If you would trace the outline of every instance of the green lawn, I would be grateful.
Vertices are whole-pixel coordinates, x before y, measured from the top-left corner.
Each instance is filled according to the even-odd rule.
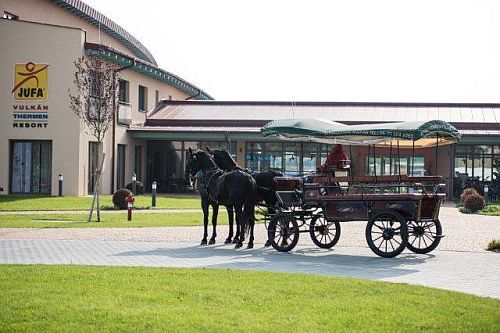
[[[203,222],[203,214],[200,212],[166,213],[151,213],[136,211],[133,212],[133,220],[128,222],[126,211],[119,213],[101,212],[101,222],[95,222],[87,223],[88,214],[28,214],[30,215],[12,214],[0,215],[0,228],[12,227],[43,228],[98,228],[102,227],[106,228],[127,227],[160,227],[183,226],[200,226]],[[218,224],[228,224],[228,219],[226,209],[220,209],[218,217]],[[95,221],[95,213],[92,220]],[[211,226],[211,216],[209,222]]]
[[[362,280],[308,275],[229,270],[72,266],[24,266],[0,265],[0,331],[45,332],[111,332],[115,331],[140,332],[172,332],[193,331],[216,332],[303,332],[338,331],[349,332],[453,331],[500,332],[500,301],[423,287]]]
[[[500,203],[494,203],[492,204],[488,204],[484,209],[477,212],[475,213],[477,214],[491,216],[500,216]],[[457,206],[460,212],[465,213],[467,214],[468,212],[463,205],[464,204],[458,204]]]
[[[478,212],[483,215],[496,216],[500,216],[500,203],[495,203],[497,204],[491,204],[487,205],[482,211]]]
[[[44,196],[6,195],[0,197],[0,211],[18,211],[41,210],[89,210],[93,198],[89,196],[80,197],[74,196],[66,196],[62,197],[52,196]],[[179,209],[197,209],[201,208],[200,199],[198,195],[162,195],[157,197],[157,204],[156,208]],[[141,195],[136,197],[135,206],[142,207],[151,207],[151,195]],[[100,197],[100,206],[113,206],[111,195],[104,195]]]

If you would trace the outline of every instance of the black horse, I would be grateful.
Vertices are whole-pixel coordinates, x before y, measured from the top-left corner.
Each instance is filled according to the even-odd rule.
[[[246,234],[250,233],[248,248],[253,248],[254,242],[254,234],[256,191],[256,184],[254,179],[246,173],[239,170],[235,170],[226,172],[217,167],[210,155],[202,151],[193,152],[189,147],[189,154],[185,171],[187,179],[190,176],[198,176],[198,188],[200,192],[202,207],[204,215],[204,236],[201,243],[202,245],[206,244],[206,239],[208,235],[208,209],[210,204],[213,208],[214,213],[212,217],[213,231],[209,244],[215,244],[218,206],[223,205],[229,208],[234,208],[236,215],[236,219],[240,226],[240,233],[234,238],[236,241],[236,248],[242,247]],[[233,229],[232,218],[230,218],[230,233],[226,243],[230,242],[233,235]]]
[[[259,172],[253,172],[241,168],[228,152],[224,150],[212,150],[207,147],[207,151],[212,155],[214,160],[218,167],[225,171],[239,170],[250,174],[255,180],[257,185],[256,202],[265,202],[269,214],[275,214],[275,208],[277,200],[275,190],[274,177],[283,176],[281,172],[272,170],[268,170]],[[269,240],[267,240],[265,246],[270,246],[271,244]],[[237,228],[239,227],[237,220]]]

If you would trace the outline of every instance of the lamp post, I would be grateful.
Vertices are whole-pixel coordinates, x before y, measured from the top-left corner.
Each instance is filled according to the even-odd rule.
[[[136,181],[137,179],[136,174],[134,171],[132,178],[132,192],[135,197],[136,194]]]
[[[157,183],[158,182],[154,181],[152,183],[152,207],[156,207],[156,197]]]
[[[63,188],[63,175],[61,174],[59,174],[58,179],[58,196],[62,196]]]
[[[484,201],[487,202],[488,202],[489,186],[486,184],[484,187]]]

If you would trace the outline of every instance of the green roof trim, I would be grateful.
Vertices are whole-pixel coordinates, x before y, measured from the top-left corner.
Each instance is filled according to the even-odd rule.
[[[175,75],[150,64],[142,62],[137,59],[131,59],[131,58],[114,51],[104,46],[99,45],[100,49],[86,47],[85,51],[88,56],[95,56],[100,58],[117,64],[121,66],[128,66],[133,65],[130,69],[142,74],[170,85],[182,91],[198,100],[213,100],[212,97],[200,89]],[[96,44],[91,44],[92,46],[96,46]]]

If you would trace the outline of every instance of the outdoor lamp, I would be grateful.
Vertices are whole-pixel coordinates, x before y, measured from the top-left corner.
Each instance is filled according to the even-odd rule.
[[[63,181],[63,175],[61,174],[59,174],[58,179],[59,181]]]
[[[135,182],[137,178],[135,172],[134,173],[132,177],[132,181],[134,181]]]
[[[158,182],[154,181],[152,183],[152,190],[156,190],[157,188],[157,183]]]

